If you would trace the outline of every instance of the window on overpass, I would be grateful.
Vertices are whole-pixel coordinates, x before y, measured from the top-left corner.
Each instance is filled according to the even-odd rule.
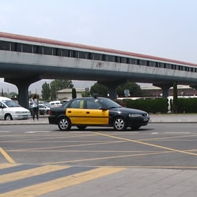
[[[49,47],[43,47],[43,53],[47,55],[53,55],[53,48]]]
[[[121,60],[119,61],[122,63],[128,63],[128,58],[124,57],[120,57]]]
[[[88,59],[88,53],[86,52],[78,51],[78,58],[87,59]]]
[[[22,44],[18,43],[15,43],[14,51],[21,52],[22,50]]]
[[[23,43],[22,50],[23,52],[32,53],[33,49],[33,46],[32,45],[24,44]]]
[[[76,58],[77,56],[77,55],[76,51],[72,50],[68,50],[68,57]]]
[[[34,45],[33,48],[33,53],[42,54],[43,54],[42,47],[37,45]]]
[[[106,55],[106,61],[113,62],[115,62],[115,56],[110,55]]]
[[[58,53],[60,57],[61,56],[64,56],[69,57],[69,53],[67,49],[59,49]]]
[[[139,60],[139,65],[147,65],[147,61],[145,60]]]
[[[166,66],[166,68],[171,69],[172,65],[167,63]]]
[[[0,42],[0,50],[11,50],[11,46],[9,42],[1,41]]]
[[[91,59],[96,60],[104,60],[102,58],[102,54],[92,53],[91,54]]]
[[[160,68],[164,68],[164,63],[158,62],[158,67]]]
[[[121,61],[121,57],[117,56],[115,56],[115,62],[116,62],[120,63]]]
[[[129,58],[128,61],[129,64],[138,64],[138,60],[133,58]]]
[[[147,66],[154,67],[156,67],[156,62],[152,61],[147,61]]]

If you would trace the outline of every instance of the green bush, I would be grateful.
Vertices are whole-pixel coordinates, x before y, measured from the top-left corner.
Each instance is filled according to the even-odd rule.
[[[197,98],[178,98],[178,113],[197,113]]]
[[[163,98],[155,98],[151,99],[143,99],[131,100],[129,99],[125,100],[126,107],[139,109],[142,110],[143,110],[149,113],[167,113],[168,111],[168,100]]]
[[[118,101],[117,99],[117,102],[123,106],[129,107],[130,108],[134,108],[138,109],[143,110],[149,113],[167,113],[168,111],[168,100],[164,98],[152,98],[147,99],[143,98],[145,99],[130,100],[132,99],[126,99],[122,101]],[[177,112],[175,113],[197,113],[197,98],[178,98],[177,101]],[[170,109],[172,112],[172,102],[171,105],[171,109]]]

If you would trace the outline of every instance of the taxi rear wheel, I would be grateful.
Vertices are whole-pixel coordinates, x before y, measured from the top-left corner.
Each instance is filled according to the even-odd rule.
[[[65,131],[66,131],[70,130],[71,126],[71,123],[69,119],[65,117],[61,117],[58,121],[58,126],[60,130]]]
[[[121,117],[116,117],[113,122],[113,126],[115,130],[119,131],[123,131],[126,130],[127,127],[125,119]]]

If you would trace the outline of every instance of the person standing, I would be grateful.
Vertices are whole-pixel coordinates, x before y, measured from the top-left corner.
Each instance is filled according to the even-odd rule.
[[[32,116],[34,121],[36,117],[38,121],[39,118],[39,115],[38,114],[39,110],[38,105],[38,98],[36,94],[34,94],[32,100]]]

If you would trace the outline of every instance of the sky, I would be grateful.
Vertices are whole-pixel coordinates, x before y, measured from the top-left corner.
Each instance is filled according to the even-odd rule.
[[[4,32],[57,40],[95,46],[108,48],[161,57],[185,61],[193,63],[197,63],[197,11],[196,13],[197,4],[197,0],[55,0],[0,0],[0,31]],[[34,92],[40,91],[43,83],[51,81],[45,79],[40,82],[33,83],[29,89]],[[0,79],[0,89],[12,91],[17,91],[16,87],[3,82],[3,79]],[[90,87],[93,83],[73,81],[76,89],[89,85]]]

